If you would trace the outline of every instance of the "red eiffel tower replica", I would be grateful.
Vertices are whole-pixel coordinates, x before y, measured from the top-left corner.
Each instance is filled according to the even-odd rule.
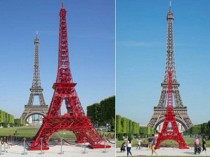
[[[158,149],[160,148],[160,144],[165,140],[173,140],[177,142],[178,142],[180,150],[181,149],[189,149],[189,145],[188,147],[184,140],[181,133],[179,131],[175,116],[173,104],[173,82],[172,78],[173,72],[170,70],[169,69],[168,76],[168,91],[167,106],[166,111],[165,118],[161,132],[158,135],[156,146],[157,150]],[[171,125],[172,129],[168,129],[168,128],[171,123]]]
[[[66,14],[67,12],[64,7],[62,2],[62,7],[60,11],[60,21],[59,42],[59,46],[58,67],[56,83],[53,84],[54,94],[50,106],[47,116],[43,118],[43,123],[40,129],[37,133],[29,149],[32,150],[48,150],[49,148],[48,142],[51,136],[55,133],[62,130],[66,130],[71,131],[75,134],[77,143],[83,143],[85,139],[85,141],[90,143],[90,147],[95,148],[110,148],[110,145],[106,145],[106,141],[99,134],[93,126],[90,120],[85,114],[82,107],[76,91],[75,89],[76,83],[73,82],[72,76],[70,71],[69,60],[69,55],[67,31]],[[61,116],[61,109],[62,101],[65,101],[67,113]]]

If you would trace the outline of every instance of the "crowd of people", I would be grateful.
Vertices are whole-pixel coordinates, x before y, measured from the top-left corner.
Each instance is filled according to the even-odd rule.
[[[199,153],[206,151],[204,152],[208,151],[206,149],[206,140],[205,136],[202,136],[202,142],[200,145],[200,141],[198,135],[195,139],[194,144],[194,154],[201,154]],[[131,155],[132,157],[131,147],[132,149],[132,142],[131,138],[128,138],[127,142],[124,141],[121,145],[120,150],[122,152],[128,151],[127,152],[127,156]],[[151,149],[151,155],[158,155],[156,151],[156,138],[154,134],[152,136],[148,138],[148,148]],[[142,146],[142,139],[140,138],[137,139],[137,144],[136,149],[140,150]]]
[[[131,155],[132,157],[131,147],[132,149],[132,142],[131,138],[128,138],[128,140],[127,145],[125,141],[121,144],[120,152],[121,150],[121,152],[125,152],[127,147],[127,156]],[[153,134],[151,138],[148,138],[148,146],[151,150],[152,155],[155,154],[157,155],[157,152],[155,151],[156,139],[155,135]],[[141,148],[142,141],[140,137],[137,142],[137,147],[135,148],[140,150]]]

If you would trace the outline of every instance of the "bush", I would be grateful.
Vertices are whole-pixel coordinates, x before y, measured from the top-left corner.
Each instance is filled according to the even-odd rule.
[[[117,133],[118,140],[121,140],[119,141],[124,140],[123,136],[124,138],[124,134],[123,133],[119,133],[118,135]]]

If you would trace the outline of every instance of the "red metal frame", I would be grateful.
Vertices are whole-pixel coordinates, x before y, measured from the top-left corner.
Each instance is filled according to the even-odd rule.
[[[188,147],[184,140],[181,133],[179,131],[175,116],[173,104],[173,82],[172,78],[173,72],[170,70],[168,73],[168,91],[167,106],[166,111],[165,118],[161,132],[158,135],[156,146],[157,149],[159,149],[162,142],[166,140],[173,140],[177,142],[178,142],[180,150],[181,149],[189,149],[189,145]],[[173,130],[168,130],[168,125],[171,123]]]
[[[59,42],[59,46],[58,67],[56,83],[55,82],[53,86],[54,90],[54,94],[51,103],[47,116],[43,118],[43,123],[40,129],[36,135],[29,149],[32,150],[41,150],[41,138],[42,140],[42,150],[48,150],[49,148],[48,143],[51,136],[56,132],[62,130],[66,130],[73,131],[77,139],[77,143],[83,143],[85,137],[85,141],[89,142],[92,148],[103,148],[106,146],[106,148],[112,147],[109,145],[105,145],[105,141],[99,134],[96,130],[91,123],[90,119],[86,116],[84,112],[77,94],[75,89],[76,83],[73,83],[72,75],[71,75],[69,63],[68,41],[67,34],[66,11],[62,5],[60,12],[60,21]],[[65,101],[67,113],[61,116],[61,109],[62,101]]]

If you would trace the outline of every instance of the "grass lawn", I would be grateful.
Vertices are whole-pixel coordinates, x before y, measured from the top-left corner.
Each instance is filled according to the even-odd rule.
[[[4,128],[0,128],[0,137],[11,136],[13,136],[15,133],[16,131],[16,136],[17,138],[21,138],[25,137],[27,138],[31,138],[35,136],[39,129],[38,127],[34,127],[24,126],[22,127],[16,127]],[[53,135],[51,138],[57,139],[61,136],[63,136],[63,138],[65,138],[76,139],[76,138],[73,132],[69,131],[67,131],[63,130],[63,131],[58,132],[54,134]],[[103,136],[103,134],[107,135],[105,136],[109,138],[114,138],[114,132],[105,132],[101,133],[103,132],[99,133]]]
[[[16,136],[17,138],[21,138],[25,137],[27,138],[31,138],[35,136],[39,129],[40,128],[34,127],[24,126],[22,127],[16,127],[4,128],[0,128],[0,137],[11,136],[13,136],[15,133],[16,131]],[[75,134],[74,136],[73,132],[67,131],[61,131],[56,133],[50,138],[54,138],[55,139],[61,137],[59,136],[63,136],[65,138],[74,138],[75,140]]]
[[[161,146],[166,147],[178,147],[178,143],[174,141],[171,140],[167,140],[161,143]],[[186,143],[191,147],[194,147],[194,138],[184,138]],[[145,139],[142,139],[142,146],[147,146],[148,144],[147,138],[143,138]],[[137,146],[137,140],[133,140],[132,143],[132,145],[133,147]],[[124,141],[118,141],[117,146],[118,147],[120,147],[123,142]],[[210,147],[210,140],[208,140],[206,141],[207,147]],[[200,142],[201,144],[201,140],[200,138]]]
[[[32,127],[11,127],[9,128],[0,128],[0,135],[1,137],[8,136],[13,136],[15,133],[16,131],[16,136],[19,137],[33,137],[36,133],[38,130],[38,128]]]

